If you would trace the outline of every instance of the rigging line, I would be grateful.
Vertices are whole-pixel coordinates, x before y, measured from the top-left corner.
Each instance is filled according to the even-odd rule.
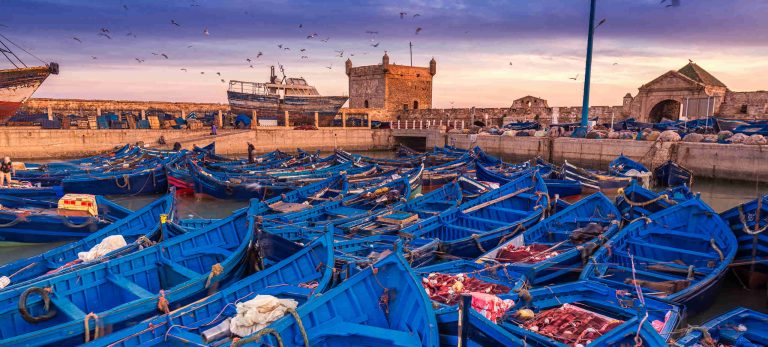
[[[18,65],[5,53],[9,53],[13,55],[19,62],[23,64],[19,58],[13,53],[3,41],[0,41],[0,45],[1,44],[6,48],[4,49],[0,48],[0,53],[2,53],[6,58],[15,68],[19,68]]]
[[[8,38],[2,34],[0,34],[0,36],[10,43],[23,51],[41,62],[45,65],[47,66],[49,63],[43,60],[25,49]]]

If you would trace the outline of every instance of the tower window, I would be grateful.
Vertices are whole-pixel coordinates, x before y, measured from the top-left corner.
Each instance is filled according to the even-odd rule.
[[[419,104],[417,100],[414,100],[413,103],[413,108],[414,110],[419,108]]]
[[[740,109],[740,113],[746,114],[748,111],[748,106],[746,104],[742,104]]]
[[[408,111],[408,104],[403,104],[403,111]]]
[[[366,100],[364,102],[364,108],[369,108],[369,102],[370,101]]]

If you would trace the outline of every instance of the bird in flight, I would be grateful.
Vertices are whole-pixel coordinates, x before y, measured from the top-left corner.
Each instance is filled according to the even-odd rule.
[[[615,62],[611,65],[615,66],[619,64],[620,63]]]
[[[200,72],[201,75],[206,73],[204,72]]]
[[[110,32],[109,29],[105,28],[102,27],[100,30],[102,33],[108,33]]]
[[[302,54],[301,59],[308,59],[308,56],[304,55],[303,56]]]
[[[180,27],[180,24],[174,20],[173,19],[169,22],[173,25]]]
[[[602,25],[606,22],[606,18],[602,18],[604,19],[601,19],[597,25],[596,24],[595,29]]]
[[[72,37],[72,39],[80,43],[82,43],[82,41],[77,37]]]
[[[257,59],[263,55],[263,54],[260,50],[257,55]]]
[[[93,60],[99,59],[95,56],[91,56]]]
[[[209,31],[207,27],[205,27],[203,31],[203,34],[207,36],[211,35],[210,34]]]
[[[250,63],[252,60],[250,58],[246,58],[246,61]]]
[[[128,6],[124,4],[123,5],[124,10],[128,11],[126,10],[128,10]]]
[[[251,63],[250,68],[254,68],[254,67]]]
[[[102,36],[103,36],[107,38],[107,39],[111,39],[111,36],[103,32],[102,32],[97,35]]]
[[[380,43],[381,42],[376,42],[375,44],[371,44],[372,47],[378,47]]]
[[[326,68],[330,70],[332,69],[332,65],[328,66]]]
[[[325,42],[324,43],[328,42],[330,38],[329,37],[325,39],[321,39],[321,42]]]
[[[159,54],[166,59],[169,59],[168,55],[167,55],[164,53]]]
[[[225,80],[223,79],[219,80],[223,83],[225,83]]]
[[[575,77],[571,77],[568,79],[574,80],[578,80],[579,74],[578,73]]]
[[[281,49],[283,48],[283,45],[281,44],[276,45]]]
[[[422,29],[423,28],[419,27],[417,28],[416,29],[415,34],[418,35],[419,33],[420,31],[421,33]]]
[[[671,0],[670,3],[665,6],[665,7],[669,8],[670,7],[676,7],[680,6],[680,0]],[[660,4],[662,4],[666,2],[668,0],[661,0]]]
[[[400,19],[404,19],[404,16],[407,15],[407,12],[400,12],[399,15],[400,15]]]
[[[221,76],[221,73],[220,72],[216,72],[217,75],[220,76]]]
[[[336,50],[334,51],[338,53],[338,57],[343,57],[344,53],[344,51],[342,50],[340,51]]]
[[[413,17],[414,18],[422,16],[421,15],[417,13],[418,14],[414,14]]]
[[[136,58],[134,59],[139,63],[143,63],[145,60],[144,59]]]
[[[187,72],[187,69],[186,68],[182,68],[179,70],[186,72]]]
[[[135,38],[137,37],[134,33],[130,32],[125,35],[127,36],[131,36]]]
[[[364,33],[375,35],[379,33],[378,31],[373,31],[369,30]]]
[[[509,65],[511,66],[514,64],[511,62],[509,62]]]
[[[303,28],[303,24],[299,24],[298,26],[299,28]]]

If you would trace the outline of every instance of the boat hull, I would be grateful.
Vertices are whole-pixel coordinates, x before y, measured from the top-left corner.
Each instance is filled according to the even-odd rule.
[[[228,91],[228,99],[233,112],[249,114],[255,111],[258,116],[279,116],[287,112],[291,114],[296,113],[317,112],[323,114],[331,114],[335,115],[338,111],[348,99],[348,97],[340,96],[285,96],[282,100],[276,95],[261,95]]]
[[[24,102],[28,100],[50,74],[50,69],[46,66],[40,67],[22,68],[16,69],[0,70],[0,120],[3,120],[15,114],[18,109]]]

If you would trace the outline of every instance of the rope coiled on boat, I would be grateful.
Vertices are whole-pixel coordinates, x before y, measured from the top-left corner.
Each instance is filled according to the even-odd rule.
[[[654,198],[644,202],[636,202],[631,200],[625,193],[623,188],[619,188],[617,191],[617,195],[621,196],[627,204],[633,207],[643,207],[659,201],[663,200],[668,203],[674,205],[678,203],[674,200],[670,200],[668,194],[662,194]]]
[[[89,217],[86,220],[86,221],[80,224],[76,224],[72,222],[65,216],[59,216],[61,221],[66,227],[76,229],[83,228],[91,225],[97,222],[99,218]]]
[[[746,218],[743,211],[743,205],[738,206],[739,218],[742,225],[742,231],[746,234],[751,235],[755,235],[759,234],[768,229],[768,224],[759,229],[760,220],[756,217],[755,224],[755,230],[750,230],[747,226]],[[758,200],[758,205],[761,205],[762,198],[761,200]],[[762,207],[758,206],[758,210]]]
[[[277,341],[278,346],[283,347],[284,345],[282,338],[276,330],[272,328],[263,328],[255,334],[248,337],[234,340],[231,345],[233,347],[238,347],[250,342],[254,342],[259,340],[263,336],[269,334],[273,335]]]
[[[130,176],[127,174],[123,174],[125,175],[122,175],[123,180],[123,184],[120,184],[119,180],[119,176],[115,176],[115,183],[117,187],[125,189],[130,191],[131,190],[130,181]]]
[[[84,317],[84,323],[85,343],[87,343],[100,337],[100,328],[98,324],[99,317],[96,313],[91,312]],[[91,340],[89,322],[92,317],[94,324],[94,332],[93,337]]]
[[[51,319],[56,315],[57,311],[50,308],[50,298],[51,288],[29,287],[20,296],[18,304],[18,309],[24,320],[30,323],[39,323]],[[26,303],[29,295],[35,293],[40,295],[43,301],[44,305],[45,314],[38,316],[31,316],[26,307]]]
[[[158,298],[157,307],[158,310],[165,313],[166,314],[170,312],[169,306],[169,302],[165,296],[165,292],[164,290],[160,290],[160,294]]]
[[[14,226],[22,222],[28,221],[27,220],[27,216],[29,216],[30,212],[28,211],[24,211],[16,214],[14,220],[8,223],[4,224],[0,224],[0,228],[9,228]]]

